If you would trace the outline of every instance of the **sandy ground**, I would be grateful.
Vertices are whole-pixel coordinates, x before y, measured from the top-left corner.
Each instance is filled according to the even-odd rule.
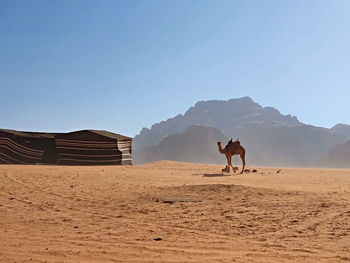
[[[164,161],[140,166],[100,166],[96,167],[60,166],[0,166],[0,262],[7,262],[350,262],[350,170],[302,169],[283,169],[277,174],[278,168],[256,168],[258,173],[224,175],[220,173],[222,166],[190,164]],[[203,202],[185,202],[163,203],[162,199],[178,200],[182,199],[199,200]]]

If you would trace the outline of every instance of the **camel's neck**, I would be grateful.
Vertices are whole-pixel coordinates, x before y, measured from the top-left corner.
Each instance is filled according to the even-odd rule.
[[[217,143],[218,145],[218,149],[220,153],[224,153],[224,151],[221,145],[221,143]]]

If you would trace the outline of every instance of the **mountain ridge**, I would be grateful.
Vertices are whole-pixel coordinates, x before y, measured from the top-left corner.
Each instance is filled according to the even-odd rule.
[[[134,137],[134,149],[155,145],[170,134],[183,132],[191,125],[198,125],[210,127],[214,127],[224,132],[224,134],[229,135],[231,129],[253,123],[267,124],[272,125],[295,126],[303,125],[295,116],[287,115],[283,115],[276,109],[272,107],[263,107],[254,101],[249,97],[244,97],[240,98],[227,100],[216,100],[200,101],[188,109],[184,114],[180,114],[161,122],[153,124],[150,129],[146,128],[142,129],[139,134]]]
[[[212,145],[216,144],[215,137],[205,133],[214,134],[206,128],[214,128],[226,138],[239,138],[247,150],[247,160],[249,164],[271,166],[311,166],[315,164],[322,158],[335,146],[347,142],[347,137],[333,129],[324,128],[305,124],[299,121],[297,117],[290,115],[283,115],[276,109],[272,107],[264,107],[247,97],[227,100],[211,100],[198,102],[184,113],[155,124],[149,129],[143,128],[139,134],[134,137],[133,146],[135,154],[135,163],[139,162],[140,158],[145,162],[166,159],[181,161],[203,162],[203,160],[210,160],[216,163],[222,162],[210,154],[210,159],[205,151],[218,151]],[[196,152],[196,148],[201,148],[200,141],[195,140],[194,131],[188,133],[187,129],[192,125],[202,127],[203,132],[197,129],[200,138],[206,138],[206,143],[211,144],[205,148],[193,159],[191,155],[181,158],[187,152]],[[190,141],[186,144],[179,143],[179,141],[188,139],[192,138],[197,144]],[[180,144],[182,148],[177,150],[178,156],[170,151],[173,147],[177,148]],[[148,157],[144,158],[145,152]],[[162,146],[167,145],[166,149]],[[178,138],[176,140],[170,138]]]

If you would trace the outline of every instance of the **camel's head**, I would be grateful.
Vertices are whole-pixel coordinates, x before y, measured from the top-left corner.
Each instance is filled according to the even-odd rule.
[[[217,145],[221,145],[221,142],[217,142]]]

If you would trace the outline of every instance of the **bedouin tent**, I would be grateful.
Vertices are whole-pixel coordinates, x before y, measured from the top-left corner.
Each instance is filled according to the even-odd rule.
[[[90,165],[127,164],[131,164],[132,161],[131,156],[131,147],[132,139],[128,137],[106,131],[94,130],[84,130],[63,134],[55,135],[57,154],[57,160],[58,164],[81,165]]]
[[[85,130],[68,133],[48,133],[28,132],[0,129],[0,164],[35,164],[39,163],[46,164],[86,165],[132,164],[131,149],[132,138],[105,131],[95,130]]]
[[[0,163],[15,164],[31,164],[41,162],[43,158],[45,150],[41,146],[34,142],[35,140],[33,135],[22,132],[11,130],[0,129]]]

